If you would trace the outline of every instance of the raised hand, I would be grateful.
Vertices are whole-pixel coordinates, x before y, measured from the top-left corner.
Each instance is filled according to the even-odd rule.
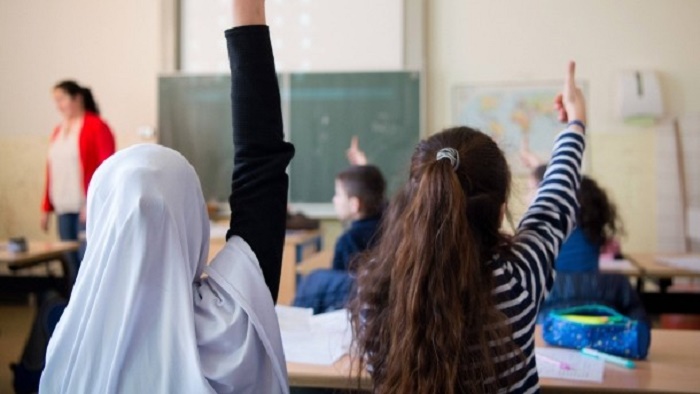
[[[350,148],[346,152],[347,158],[351,165],[367,165],[368,161],[365,152],[359,148],[359,142],[357,136],[353,136],[351,140],[351,144]]]
[[[575,62],[569,61],[568,70],[562,93],[558,94],[555,99],[554,106],[555,110],[558,111],[558,117],[560,121],[565,122],[576,120],[583,122],[585,124],[587,120],[586,113],[585,100],[581,90],[575,85]]]
[[[236,27],[250,25],[266,25],[265,8],[265,0],[233,0],[233,26]]]

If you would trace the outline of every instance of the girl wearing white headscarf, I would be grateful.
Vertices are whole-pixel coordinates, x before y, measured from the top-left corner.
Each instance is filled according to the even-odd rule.
[[[264,0],[234,0],[236,28],[226,32],[232,75],[233,138],[236,152],[231,196],[232,219],[226,246],[207,267],[209,225],[200,184],[193,168],[179,153],[156,145],[140,145],[120,152],[104,162],[93,178],[88,194],[87,251],[70,301],[50,341],[40,387],[41,393],[288,393],[287,372],[274,305],[278,289],[284,234],[288,181],[285,170],[293,154],[293,147],[283,141],[280,101],[269,35],[264,19]]]

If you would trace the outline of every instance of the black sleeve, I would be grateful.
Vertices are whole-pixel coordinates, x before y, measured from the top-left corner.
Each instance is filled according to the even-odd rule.
[[[267,285],[275,302],[278,296],[285,231],[288,185],[287,167],[294,154],[294,147],[284,139],[279,88],[275,70],[268,26],[244,26],[228,30],[226,35],[231,71],[231,95],[233,122],[233,138],[235,153],[231,195],[229,201],[232,213],[227,239],[235,235],[239,236],[245,240],[257,257]]]

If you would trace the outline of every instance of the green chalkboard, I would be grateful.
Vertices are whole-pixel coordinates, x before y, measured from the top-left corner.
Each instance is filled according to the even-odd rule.
[[[419,138],[420,121],[419,86],[419,74],[410,72],[381,72],[377,73],[293,74],[279,74],[286,134],[295,145],[297,152],[290,169],[290,203],[330,203],[333,195],[335,174],[349,166],[345,154],[353,135],[357,135],[371,162],[380,167],[386,178],[391,192],[405,179],[409,158]],[[192,163],[200,178],[205,198],[223,201],[228,198],[233,161],[233,147],[231,131],[230,76],[223,74],[200,76],[160,76],[159,81],[159,141],[164,145],[179,151]]]
[[[390,194],[406,179],[409,160],[420,134],[419,74],[410,72],[375,72],[363,73],[293,74],[289,76],[289,89],[287,93],[289,101],[289,134],[297,152],[290,169],[290,201],[297,203],[329,203],[333,197],[335,174],[349,166],[345,155],[352,136],[358,135],[361,149],[366,151],[369,161],[379,167],[386,177]]]
[[[223,201],[227,199],[230,193],[233,164],[233,140],[231,128],[230,83],[230,75],[209,75],[207,76],[164,76],[159,78],[159,119],[158,124],[159,142],[182,153],[194,167],[200,179],[205,199]]]

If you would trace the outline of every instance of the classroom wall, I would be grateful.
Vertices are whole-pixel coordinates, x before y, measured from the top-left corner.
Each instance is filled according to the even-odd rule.
[[[324,0],[318,1],[282,0],[278,1],[267,1],[267,19],[270,26],[277,70],[282,72],[315,71],[395,70],[403,65],[403,18],[404,0]],[[182,0],[182,14],[188,16],[182,20],[182,71],[196,73],[227,72],[229,67],[222,30],[231,27],[232,1],[204,2],[200,0]]]
[[[562,79],[567,59],[577,59],[579,76],[589,83],[589,161],[587,169],[610,193],[619,206],[628,234],[623,241],[623,250],[639,252],[654,251],[656,242],[655,129],[625,126],[615,116],[616,74],[619,70],[633,68],[653,68],[661,73],[662,87],[669,115],[700,110],[700,22],[700,0],[589,0],[585,1],[533,0],[527,2],[480,0],[430,0],[427,7],[428,111],[429,131],[434,132],[451,125],[450,91],[454,84]],[[514,191],[522,191],[525,185],[519,179]],[[516,204],[516,208],[522,211],[522,204]]]
[[[72,78],[91,87],[105,118],[115,133],[119,148],[141,141],[136,130],[141,126],[155,126],[157,117],[156,79],[161,57],[160,19],[161,0],[73,0],[47,1],[1,0],[0,5],[0,238],[22,235],[37,239],[46,238],[39,230],[40,205],[49,132],[60,119],[51,99],[50,90],[59,79]]]
[[[624,68],[654,68],[660,71],[669,114],[700,110],[700,58],[697,54],[700,26],[695,20],[700,13],[700,2],[693,0],[595,0],[581,1],[533,0],[528,2],[476,0],[425,0],[428,80],[428,127],[431,133],[451,124],[450,89],[457,83],[544,80],[560,79],[567,59],[574,58],[579,62],[579,75],[589,82],[589,170],[613,195],[621,210],[629,234],[623,244],[629,251],[652,251],[655,246],[655,129],[624,126],[614,115],[615,73]],[[38,221],[48,134],[58,119],[49,95],[50,87],[60,78],[73,77],[93,88],[106,118],[115,131],[120,148],[141,140],[135,130],[140,126],[155,126],[157,114],[156,76],[163,59],[160,12],[163,0],[105,0],[98,2],[86,0],[40,1],[2,0],[0,10],[0,239],[16,234],[41,238]],[[516,180],[515,193],[524,190],[523,180]]]

